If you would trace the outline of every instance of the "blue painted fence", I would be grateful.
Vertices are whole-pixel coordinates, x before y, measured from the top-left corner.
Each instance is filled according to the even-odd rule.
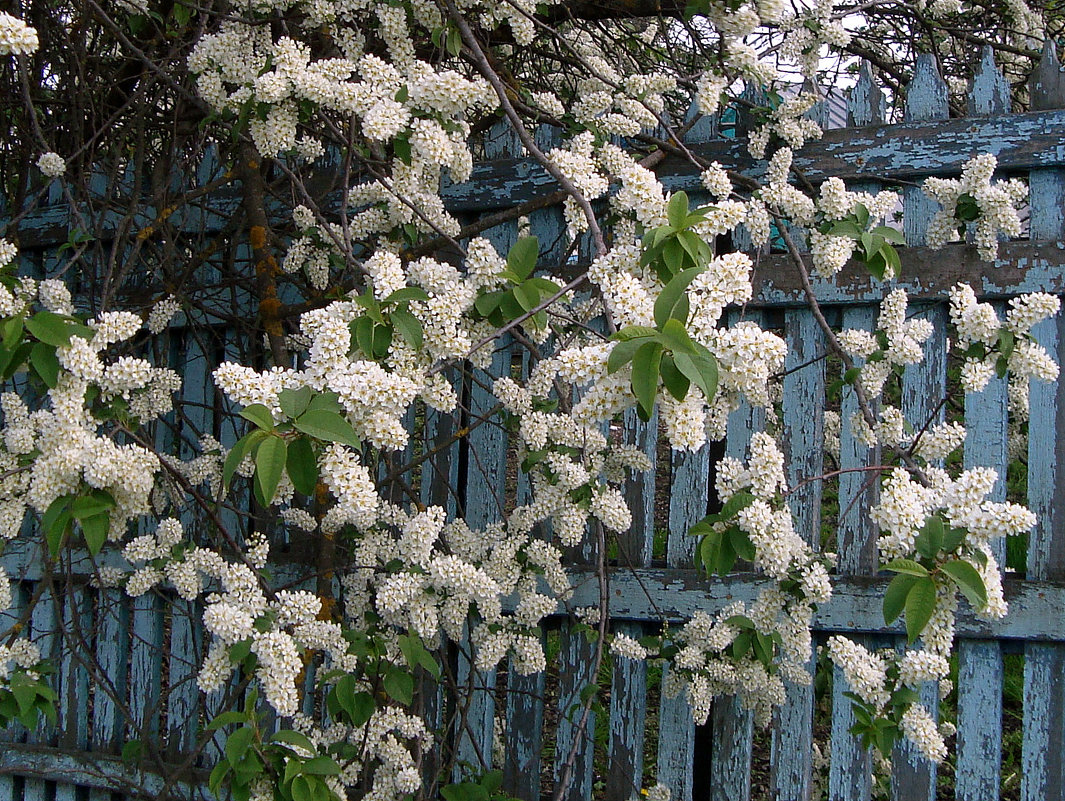
[[[469,762],[489,761],[498,735],[506,789],[526,801],[548,794],[574,752],[566,801],[595,798],[626,801],[655,778],[670,787],[677,801],[823,798],[860,801],[871,798],[870,759],[849,733],[852,717],[842,681],[828,682],[824,665],[814,686],[792,686],[768,733],[755,732],[750,716],[734,698],[718,699],[706,727],[696,728],[685,700],[661,694],[662,677],[649,666],[617,659],[610,665],[609,698],[581,736],[567,712],[580,698],[594,648],[562,613],[547,638],[552,657],[549,674],[525,677],[510,670],[480,674],[458,653],[453,666],[471,697],[463,726],[446,734],[452,703],[427,687],[423,709],[444,740]],[[912,419],[927,419],[947,389],[946,292],[958,280],[970,281],[981,295],[999,302],[1027,290],[1065,294],[1065,115],[1061,74],[1051,48],[1032,80],[1030,112],[1010,115],[1008,90],[988,53],[976,74],[966,118],[949,119],[945,88],[930,59],[919,61],[902,123],[885,124],[882,98],[867,69],[850,95],[851,128],[835,130],[797,154],[796,163],[813,182],[833,174],[874,190],[884,181],[905,181],[901,284],[936,329],[924,363],[906,372],[901,404]],[[159,594],[132,601],[116,591],[92,589],[78,572],[53,575],[32,544],[7,550],[2,561],[18,583],[15,606],[0,623],[0,633],[35,599],[28,629],[56,663],[61,706],[58,726],[7,731],[0,752],[0,801],[111,801],[134,796],[206,798],[202,780],[222,745],[201,730],[223,699],[199,695],[194,678],[203,655],[196,607]],[[988,624],[962,612],[959,621],[955,753],[944,778],[906,746],[898,747],[888,794],[899,801],[937,798],[937,782],[966,801],[1065,799],[1065,440],[1065,385],[1032,384],[1027,500],[1041,521],[1027,543],[1026,573],[1011,573],[1006,583],[1011,610],[1007,619]],[[722,453],[676,453],[658,448],[658,426],[627,417],[622,435],[656,459],[656,469],[629,482],[635,524],[620,540],[609,600],[615,629],[639,635],[701,609],[754,597],[761,579],[743,573],[710,582],[691,567],[693,541],[685,533],[711,507],[712,464]],[[841,631],[878,646],[899,645],[901,628],[883,626],[879,600],[888,579],[878,575],[868,511],[877,489],[859,472],[805,484],[790,496],[798,526],[816,547],[827,529],[840,555],[834,600],[816,616],[817,637]],[[730,314],[781,329],[790,347],[783,395],[781,436],[792,484],[826,470],[823,424],[827,385],[834,379],[820,331],[783,256],[759,255],[754,302]],[[978,263],[974,248],[960,243],[933,253],[921,245],[932,207],[912,185],[926,175],[957,173],[964,161],[985,150],[997,154],[1003,174],[1027,176],[1031,189],[1028,238],[1003,244],[996,264]],[[521,475],[508,490],[508,443],[502,430],[484,425],[458,444],[438,451],[420,467],[420,497],[483,526],[529,494]],[[447,189],[448,204],[471,221],[553,190],[548,177],[524,158],[506,133],[492,134],[472,181]],[[237,346],[218,331],[216,341],[183,340],[180,328],[171,334],[173,359],[201,406],[184,423],[232,442],[208,376],[214,364]],[[1004,476],[1008,462],[1006,384],[996,379],[984,393],[954,398],[969,419],[965,464],[994,466]],[[816,291],[836,325],[870,328],[884,289],[850,268],[835,283],[817,282]],[[58,199],[21,223],[32,246],[25,254],[44,271],[68,227]],[[741,141],[720,137],[705,120],[687,135],[690,148],[739,171],[754,173]],[[530,225],[545,246],[544,262],[559,263],[563,224],[558,207],[532,211]],[[743,409],[732,417],[724,452],[742,457],[751,433],[765,421]],[[421,428],[419,453],[445,441],[465,420],[430,413]],[[838,467],[845,470],[879,463],[879,454],[860,445],[844,428]],[[667,186],[699,193],[698,172],[668,157],[657,167]],[[1004,684],[1023,661],[1023,720],[1003,719]],[[1064,317],[1039,326],[1038,338],[1065,364]],[[575,559],[576,607],[598,603],[596,582],[578,581],[589,570]],[[191,213],[184,225],[222,226],[226,206],[221,200],[212,213]],[[487,409],[492,402],[474,383],[467,394],[470,416]],[[516,239],[516,222],[488,232],[501,251]],[[828,492],[837,495],[837,518],[823,517]],[[1010,746],[1004,767],[1004,732],[1013,743],[1020,728],[1021,749]],[[516,350],[498,352],[496,368],[505,369]],[[144,749],[121,753],[131,739],[144,737]],[[842,417],[848,418],[853,400],[843,399]]]

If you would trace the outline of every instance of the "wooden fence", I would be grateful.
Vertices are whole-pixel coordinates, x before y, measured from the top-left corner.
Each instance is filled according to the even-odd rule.
[[[935,325],[923,364],[906,370],[901,403],[910,420],[933,417],[948,389],[946,291],[960,279],[997,304],[1028,290],[1065,294],[1065,113],[1057,60],[1049,49],[1032,82],[1030,112],[1011,115],[1008,89],[988,53],[977,72],[966,118],[948,119],[946,88],[929,59],[918,61],[902,124],[884,124],[880,94],[866,71],[849,97],[852,127],[831,131],[796,154],[795,165],[814,183],[834,174],[865,190],[902,181],[905,246],[898,285],[908,289],[913,310]],[[208,797],[201,780],[220,743],[196,758],[187,757],[219,699],[199,696],[194,679],[203,655],[196,608],[156,594],[129,600],[118,591],[93,589],[77,576],[54,579],[34,545],[7,549],[2,562],[19,581],[14,615],[37,594],[30,631],[60,668],[54,678],[62,702],[58,726],[9,731],[0,752],[0,801],[99,801],[136,796]],[[1065,384],[1032,384],[1026,501],[1040,519],[1027,544],[1026,571],[1006,578],[1010,616],[990,623],[960,612],[956,699],[942,713],[956,716],[957,740],[944,777],[906,745],[896,752],[889,796],[900,801],[937,798],[937,784],[960,799],[1065,799],[1065,440]],[[756,732],[750,716],[734,698],[718,698],[706,727],[695,727],[686,700],[661,694],[661,676],[646,664],[614,659],[606,705],[578,742],[568,799],[629,800],[651,775],[671,788],[674,799],[866,799],[879,792],[870,781],[869,756],[848,732],[853,719],[842,678],[823,665],[813,686],[792,686],[768,733]],[[713,508],[712,464],[722,453],[677,453],[659,447],[657,424],[626,417],[623,435],[657,461],[655,470],[630,481],[634,525],[621,539],[609,587],[613,629],[639,633],[755,595],[762,579],[744,573],[710,581],[693,568],[689,527]],[[460,756],[476,762],[501,734],[506,788],[530,801],[549,791],[578,733],[568,713],[589,680],[592,646],[567,614],[560,614],[548,635],[549,673],[525,677],[507,669],[479,674],[458,654],[455,669],[473,690],[465,727],[450,737]],[[833,600],[816,615],[816,637],[842,632],[875,646],[899,646],[901,627],[884,625],[879,604],[888,579],[876,573],[875,532],[867,513],[877,491],[860,472],[845,472],[836,479],[806,483],[790,496],[797,527],[818,548],[824,532],[840,555]],[[755,301],[729,314],[781,330],[790,347],[781,407],[781,436],[791,483],[825,472],[824,413],[834,362],[827,360],[821,333],[784,256],[766,252],[757,258]],[[984,151],[997,155],[1001,174],[1027,177],[1031,190],[1028,238],[1002,243],[996,263],[979,262],[971,245],[957,244],[933,252],[923,246],[923,233],[935,207],[916,186],[925,176],[957,174],[965,161]],[[497,520],[501,509],[529,492],[521,477],[508,489],[508,443],[501,429],[485,425],[423,465],[422,498],[464,515],[473,527]],[[551,191],[551,181],[503,135],[488,140],[472,181],[446,189],[448,207],[471,220]],[[955,397],[969,420],[964,462],[1007,472],[1007,383],[996,378],[984,393]],[[817,295],[836,325],[871,328],[885,289],[852,265],[836,281],[816,283]],[[233,439],[209,420],[219,403],[208,379],[220,351],[190,343],[174,345],[188,388],[203,405],[202,429]],[[706,119],[688,133],[688,145],[698,154],[758,177],[739,139],[721,136]],[[29,216],[21,225],[42,269],[66,233],[59,205]],[[531,212],[531,227],[544,245],[542,260],[559,262],[564,226],[556,208]],[[740,457],[763,417],[745,409],[733,414],[723,452]],[[657,169],[668,189],[701,193],[698,171],[669,157]],[[879,454],[857,442],[844,425],[837,467],[846,470],[878,463]],[[430,413],[418,448],[445,441],[463,420]],[[1037,327],[1038,339],[1065,364],[1064,316]],[[597,586],[577,562],[573,569],[576,608],[598,604]],[[1004,716],[1004,686],[1019,679],[1023,661],[1023,717]],[[152,749],[126,745],[137,730],[158,733],[161,749]],[[500,251],[516,239],[515,222],[489,232]],[[492,402],[475,384],[467,399],[473,416]],[[445,721],[443,702],[429,695],[425,707],[431,720]],[[830,493],[841,513],[821,519]],[[509,366],[513,353],[500,350],[495,367]],[[840,414],[847,419],[855,402],[844,394]]]

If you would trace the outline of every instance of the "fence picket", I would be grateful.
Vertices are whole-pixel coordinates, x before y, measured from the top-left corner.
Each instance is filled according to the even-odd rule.
[[[994,640],[960,640],[958,652],[957,723],[957,762],[955,777],[956,797],[974,801],[992,801],[999,797],[1002,759],[1002,701],[1004,666],[1001,646]],[[996,469],[999,476],[991,496],[992,500],[1003,501],[1006,494],[1005,476],[1008,464],[1008,397],[1006,379],[994,377],[982,393],[966,393],[965,400],[967,435],[965,443],[965,467],[987,466]],[[969,96],[969,114],[1000,114],[1009,112],[1009,86],[994,62],[993,52],[985,47]],[[991,545],[1000,565],[1005,565],[1005,542],[1000,540]],[[1033,216],[1041,205],[1032,204]],[[1001,318],[1003,310],[1000,303],[996,311]]]
[[[788,401],[784,404],[782,446],[784,451],[788,484],[792,491],[789,504],[797,531],[816,549],[820,549],[822,482],[815,480],[797,488],[799,482],[822,474],[824,449],[823,423],[825,399],[825,346],[823,335],[813,314],[808,310],[789,310],[785,315],[785,335],[788,345],[783,392]],[[813,742],[813,686],[788,682],[786,686],[787,703],[775,712],[771,744],[771,789],[776,799],[806,799],[810,794]]]
[[[1039,519],[1029,538],[1028,574],[1031,579],[1065,579],[1065,537],[1061,531],[1063,511],[1062,492],[1065,486],[1060,470],[1065,446],[1065,432],[1061,431],[1060,410],[1065,408],[1065,386],[1060,382],[1048,384],[1033,381],[1030,390],[1029,432],[1054,432],[1054,447],[1048,447],[1042,436],[1030,436],[1028,462],[1028,505]],[[1065,648],[1062,644],[1025,643],[1025,713],[1022,752],[1022,783],[1021,798],[1025,801],[1044,799],[1059,801],[1065,797],[1065,762],[1059,757],[1065,750],[1065,690],[1059,678],[1065,673]],[[1061,361],[1065,351],[1065,334],[1060,317],[1034,326],[1032,330],[1038,341]]]
[[[1038,436],[1029,436],[1028,471],[1028,506],[1040,519],[1029,537],[1027,576],[1036,579],[1062,579],[1065,575],[1065,534],[1061,530],[1065,508],[1062,497],[1065,480],[1060,471],[1065,455],[1065,433],[1061,421],[1061,410],[1065,408],[1065,388],[1062,383],[1030,382],[1029,432],[1039,432]],[[1065,691],[1059,679],[1065,672],[1065,648],[1062,644],[1025,643],[1024,708],[1021,798],[1025,801],[1040,799],[1059,801],[1065,797],[1065,762],[1059,757],[1065,750]],[[1033,170],[1029,178],[1032,208],[1029,233],[1034,241],[1061,240],[1065,235],[1065,213],[1060,202],[1065,190],[1065,170]],[[1033,109],[1065,108],[1065,82],[1053,42],[1047,42],[1039,65],[1030,80]],[[1055,320],[1043,321],[1031,331],[1061,365],[1065,344],[1061,315]],[[1053,445],[1049,447],[1045,436],[1049,436]]]
[[[876,502],[878,482],[863,469],[880,463],[879,447],[869,448],[854,436],[850,422],[851,416],[860,412],[854,392],[845,389],[841,403],[840,468],[843,472],[838,481],[839,513],[837,545],[839,572],[846,575],[869,575],[877,570],[876,539],[878,533],[867,512]],[[847,685],[839,668],[834,668],[833,683],[831,735],[831,760],[829,776],[829,798],[833,801],[866,801],[870,794],[871,757],[850,732],[854,719],[850,700],[844,697]],[[874,307],[844,308],[841,327],[875,330],[877,315]],[[870,645],[866,638],[855,638],[864,645]]]

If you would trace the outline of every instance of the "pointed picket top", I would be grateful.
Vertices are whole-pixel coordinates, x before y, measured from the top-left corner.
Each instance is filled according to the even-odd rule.
[[[485,134],[484,139],[485,158],[492,159],[514,157],[519,157],[524,153],[524,148],[517,134],[507,120],[501,120],[491,126]]]
[[[697,101],[692,101],[685,116],[685,124],[689,123],[694,119],[695,121],[683,136],[684,141],[689,144],[707,142],[717,137],[719,130],[719,114],[708,115],[701,112]]]
[[[814,121],[823,129],[827,128],[826,93],[822,91],[815,81],[808,78],[804,80],[801,90],[801,94],[812,94],[817,97],[817,100],[811,108],[804,114],[804,118]]]
[[[848,99],[848,126],[853,127],[859,127],[884,123],[886,119],[886,96],[877,84],[873,69],[869,61],[863,60],[860,66],[858,80],[854,87],[850,91]]]
[[[913,78],[907,89],[906,108],[905,117],[907,121],[918,121],[944,119],[949,118],[948,91],[947,86],[940,74],[934,56],[930,54],[921,54],[916,61]]]
[[[1056,46],[1053,40],[1049,39],[1045,41],[1040,61],[1030,76],[1028,82],[1031,99],[1031,111],[1057,109],[1065,107],[1065,77],[1062,73],[1056,50]]]
[[[981,59],[969,88],[967,99],[967,111],[970,116],[988,116],[1008,113],[1010,109],[1010,85],[996,64],[992,47],[988,45],[983,48]]]
[[[746,137],[758,126],[751,111],[752,107],[766,107],[768,100],[765,88],[748,82],[740,96],[741,101],[746,101],[738,106],[738,110],[736,126],[737,137]]]

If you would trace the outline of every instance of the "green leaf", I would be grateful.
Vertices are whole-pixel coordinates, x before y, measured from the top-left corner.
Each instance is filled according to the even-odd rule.
[[[408,136],[398,137],[393,140],[393,148],[395,156],[406,165],[412,165],[412,149]]]
[[[661,356],[660,371],[663,385],[675,399],[679,401],[684,399],[690,386],[690,381],[675,365],[673,357],[668,353]]]
[[[422,667],[435,678],[439,678],[440,672],[440,667],[419,638],[412,635],[399,635],[398,642],[401,650],[408,664],[412,668]]]
[[[92,556],[96,556],[101,550],[106,541],[110,528],[110,516],[108,512],[103,513],[80,519],[80,525],[89,551]]]
[[[300,431],[313,437],[324,441],[344,444],[356,449],[361,448],[361,442],[353,427],[340,413],[323,410],[310,409],[294,422],[295,427]]]
[[[524,312],[530,312],[539,305],[540,299],[538,290],[524,283],[514,287],[512,291],[514,296],[517,300]]]
[[[225,777],[230,770],[228,762],[224,761],[219,761],[213,769],[209,777],[208,787],[212,794],[217,798],[221,797],[219,792]]]
[[[269,742],[280,743],[291,745],[304,749],[312,754],[316,753],[317,749],[309,739],[303,734],[294,730],[282,729],[275,733],[269,738]]]
[[[740,491],[731,496],[728,501],[724,504],[718,516],[721,521],[726,521],[737,515],[741,511],[752,505],[756,499],[754,495],[745,491]]]
[[[312,444],[306,437],[300,437],[291,441],[288,446],[286,462],[286,470],[296,490],[305,496],[313,496],[317,485],[318,477],[318,468]]]
[[[867,207],[861,203],[856,203],[852,211],[854,217],[859,227],[863,229],[869,224],[870,213]]]
[[[391,313],[390,318],[396,330],[409,345],[416,350],[421,350],[424,340],[424,333],[422,324],[410,311],[398,309]]]
[[[609,356],[607,365],[608,373],[614,373],[630,362],[633,358],[637,350],[648,343],[646,338],[636,338],[618,342],[611,351]]]
[[[29,356],[30,362],[39,377],[50,388],[57,386],[60,367],[56,353],[56,348],[45,343],[39,342],[32,346]]]
[[[313,794],[309,780],[305,777],[301,775],[296,775],[292,781],[291,785],[292,801],[314,801]]]
[[[373,349],[373,336],[374,322],[367,316],[362,316],[352,321],[349,325],[349,329],[351,332],[356,345],[361,352],[368,357],[372,357]]]
[[[266,437],[258,449],[255,458],[255,487],[259,494],[259,499],[263,506],[269,506],[279,484],[287,459],[287,444],[284,439],[276,436]]]
[[[896,244],[902,245],[906,244],[905,236],[901,231],[887,226],[879,226],[873,229],[873,234],[880,236],[889,242]]]
[[[822,233],[832,236],[844,237],[856,240],[860,238],[862,231],[851,219],[846,219],[835,222]]]
[[[968,532],[965,528],[952,527],[945,532],[942,545],[941,547],[942,551],[949,554],[955,552],[960,545],[964,540]]]
[[[69,319],[61,315],[46,311],[39,311],[25,321],[25,328],[35,337],[42,342],[55,347],[69,346],[71,337],[75,333],[83,333],[86,329],[89,333],[87,338],[92,336],[92,330],[74,323]]]
[[[247,716],[243,713],[235,710],[231,710],[219,714],[209,722],[205,728],[208,731],[213,731],[228,725],[247,722]]]
[[[393,699],[406,706],[410,705],[413,699],[414,683],[413,675],[397,667],[388,671],[384,678],[383,685],[386,693]]]
[[[754,560],[756,556],[756,549],[754,545],[751,541],[748,534],[737,526],[733,526],[728,529],[729,540],[732,547],[738,557],[750,562]]]
[[[128,762],[135,762],[139,760],[143,749],[143,744],[141,740],[137,739],[131,739],[124,744],[122,748],[121,755],[122,760]]]
[[[883,612],[885,624],[889,625],[895,621],[904,610],[906,599],[914,583],[920,579],[916,576],[905,574],[898,574],[890,582],[885,593],[883,604]]]
[[[478,296],[474,303],[474,307],[481,316],[487,318],[491,316],[499,307],[501,300],[506,293],[502,291],[493,291]]]
[[[705,271],[706,267],[696,266],[679,272],[668,282],[659,295],[654,305],[654,319],[657,326],[661,329],[669,319],[674,318],[686,323],[688,312],[688,304],[685,292],[692,281],[700,274]]]
[[[613,334],[609,339],[622,342],[630,340],[653,337],[659,333],[657,329],[649,326],[628,326]]]
[[[385,304],[391,304],[414,300],[421,301],[425,301],[429,300],[430,296],[422,287],[404,287],[393,292],[381,302]]]
[[[249,638],[232,644],[229,648],[229,656],[232,663],[237,664],[242,663],[251,653],[252,640]],[[244,714],[245,720],[248,715]]]
[[[394,333],[392,326],[384,324],[378,324],[373,327],[372,340],[372,351],[369,355],[376,360],[384,359],[388,354],[392,341]]]
[[[662,250],[662,259],[655,261],[654,266],[659,277],[664,283],[668,283],[675,275],[682,271],[685,261],[685,250],[676,238],[665,241]],[[660,269],[664,265],[665,269]]]
[[[907,638],[909,643],[913,643],[927,625],[934,611],[936,602],[936,589],[934,580],[929,576],[915,580],[906,598],[905,607]]]
[[[225,752],[228,762],[234,767],[242,761],[250,746],[254,737],[255,730],[247,725],[234,731],[228,736],[225,746]]]
[[[695,342],[690,337],[683,323],[677,319],[668,319],[662,327],[662,331],[657,338],[663,344],[675,353],[685,353],[691,356],[696,356],[700,353]]]
[[[937,514],[927,518],[924,525],[915,539],[915,547],[919,554],[929,559],[934,559],[942,548],[944,539],[944,522]]]
[[[303,764],[303,771],[308,774],[315,775],[338,775],[341,771],[340,766],[331,758],[327,756],[318,756],[309,760]]]
[[[682,230],[688,214],[689,203],[688,198],[685,192],[681,191],[673,194],[670,199],[667,205],[667,219],[671,227],[675,230]]]
[[[520,238],[511,248],[507,257],[507,265],[518,277],[521,282],[527,279],[535,269],[539,251],[538,237],[533,236]]]
[[[255,429],[241,438],[228,453],[223,466],[223,479],[225,487],[229,485],[236,470],[245,457],[269,434],[259,429]]]
[[[278,394],[278,398],[279,404],[284,414],[290,418],[296,418],[303,414],[307,409],[313,396],[314,392],[309,386],[304,386],[297,389],[293,389],[289,388],[281,390]]]
[[[45,534],[50,553],[54,558],[58,554],[72,517],[70,507],[73,500],[71,495],[57,497],[49,506],[42,517],[41,527]]]
[[[974,610],[982,610],[987,604],[987,591],[983,580],[979,572],[969,562],[962,560],[953,560],[942,564],[940,569],[950,577],[966,596]]]
[[[882,569],[894,572],[920,577],[927,577],[929,574],[926,568],[914,560],[899,558],[892,561],[882,566]]]
[[[265,405],[259,404],[253,404],[246,407],[238,413],[241,417],[251,422],[259,428],[263,430],[273,430],[274,426],[274,420],[271,412]]]
[[[716,556],[716,572],[720,575],[724,576],[731,572],[738,558],[738,554],[733,544],[732,535],[732,528],[726,530],[720,540]]]
[[[71,513],[74,518],[79,519],[90,517],[104,513],[114,508],[116,504],[114,498],[104,490],[94,490],[91,495],[76,497],[71,504]]]
[[[343,409],[337,394],[331,391],[325,391],[314,396],[309,405],[307,411],[328,411],[340,413]]]
[[[705,353],[697,352],[693,354],[674,352],[674,360],[677,368],[695,384],[699,387],[708,403],[712,401],[717,389],[718,381],[718,369],[716,360],[708,351]]]
[[[645,420],[650,419],[658,389],[659,369],[663,349],[662,345],[656,342],[649,342],[642,345],[636,352],[632,361],[632,375],[631,386],[638,403],[641,417]]]

